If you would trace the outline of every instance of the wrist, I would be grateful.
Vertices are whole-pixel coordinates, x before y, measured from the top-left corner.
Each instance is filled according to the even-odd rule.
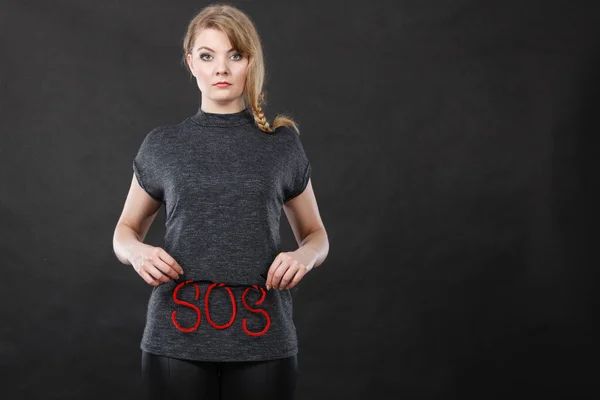
[[[298,250],[302,252],[307,255],[307,256],[310,260],[310,266],[312,269],[312,267],[316,262],[318,258],[318,252],[307,244],[303,244]]]
[[[126,258],[129,264],[133,266],[133,261],[134,259],[137,255],[139,251],[138,250],[138,246],[142,245],[143,243],[139,241],[133,241],[127,245],[125,249]]]

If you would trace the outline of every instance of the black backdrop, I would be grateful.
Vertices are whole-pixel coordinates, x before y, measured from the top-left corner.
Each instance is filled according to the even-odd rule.
[[[598,316],[596,231],[598,195],[593,138],[598,132],[600,18],[598,1],[428,1],[336,2],[236,1],[254,19],[263,41],[267,65],[267,118],[286,112],[298,121],[313,170],[313,185],[332,247],[325,263],[305,277],[294,293],[294,316],[300,341],[298,399],[439,399],[592,398],[599,395],[595,321]],[[112,250],[112,235],[132,178],[131,161],[145,133],[157,125],[175,123],[196,112],[200,94],[180,63],[180,43],[190,17],[207,3],[199,1],[57,1],[3,0],[0,5],[0,225],[2,253],[2,320],[0,338],[2,398],[76,399],[139,398],[140,341],[150,287],[129,267],[119,263]],[[148,241],[159,246],[164,232],[164,207],[151,229]],[[286,250],[295,245],[285,217],[281,218]]]

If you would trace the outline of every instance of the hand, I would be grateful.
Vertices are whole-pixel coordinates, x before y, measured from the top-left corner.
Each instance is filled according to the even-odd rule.
[[[169,282],[174,279],[179,279],[179,275],[183,274],[183,270],[179,264],[162,248],[141,243],[133,249],[131,253],[130,262],[137,273],[149,284],[153,286],[159,286],[160,284]]]
[[[311,270],[315,262],[312,251],[302,246],[294,252],[280,252],[271,265],[267,276],[266,283],[267,291],[271,288],[276,288],[280,290],[290,289],[296,286],[301,279]]]

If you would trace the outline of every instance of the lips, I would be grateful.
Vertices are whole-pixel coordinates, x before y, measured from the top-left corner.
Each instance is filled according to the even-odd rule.
[[[230,83],[225,81],[220,81],[222,82],[218,82],[213,85],[215,86],[227,86],[231,85]]]

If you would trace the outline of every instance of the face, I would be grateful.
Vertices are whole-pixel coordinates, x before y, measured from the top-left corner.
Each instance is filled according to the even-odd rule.
[[[242,96],[244,92],[248,62],[247,57],[233,49],[226,34],[216,29],[207,28],[199,31],[195,38],[191,54],[187,54],[187,62],[196,80],[202,95],[202,110],[209,112],[235,112],[240,110],[244,105]],[[216,86],[215,84],[222,81],[228,82],[230,85]]]

